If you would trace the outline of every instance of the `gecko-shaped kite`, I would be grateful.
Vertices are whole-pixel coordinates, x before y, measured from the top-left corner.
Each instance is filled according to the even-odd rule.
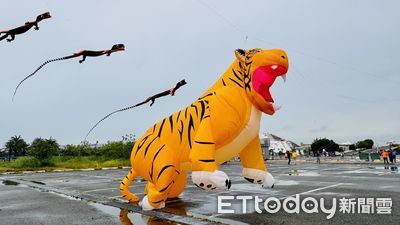
[[[270,89],[276,78],[280,76],[285,79],[288,68],[288,59],[286,53],[282,50],[276,49],[268,50],[256,49],[246,50],[238,49],[234,52],[237,58],[215,84],[189,106],[163,119],[152,126],[135,142],[130,159],[132,167],[128,174],[122,181],[120,185],[121,195],[130,202],[140,201],[138,197],[130,192],[128,188],[134,179],[139,176],[146,180],[145,196],[140,203],[142,209],[149,210],[163,208],[167,199],[178,197],[184,190],[187,180],[188,172],[192,170],[192,181],[198,187],[205,190],[220,189],[230,189],[231,181],[225,172],[218,170],[218,166],[239,154],[243,167],[243,177],[250,182],[267,187],[274,187],[274,178],[267,171],[263,156],[259,137],[260,121],[262,113],[273,115],[277,109],[273,104],[273,99],[270,93]]]
[[[170,89],[159,93],[149,97],[145,100],[139,103],[132,106],[127,107],[117,110],[114,111],[108,114],[96,123],[89,131],[86,135],[84,141],[85,142],[88,136],[97,126],[99,124],[106,119],[112,115],[116,113],[128,110],[145,104],[149,102],[151,102],[150,105],[151,106],[154,104],[156,99],[162,97],[169,95],[174,96],[175,92],[182,86],[186,84],[186,82],[185,80],[181,80],[174,87]]]
[[[78,61],[80,63],[84,62],[87,56],[88,57],[95,57],[99,56],[104,55],[110,56],[113,52],[123,51],[126,49],[125,48],[124,44],[114,44],[111,49],[107,50],[94,51],[90,50],[83,50],[68,56],[63,57],[54,59],[48,60],[41,65],[32,73],[19,82],[19,83],[15,89],[13,96],[13,100],[19,87],[24,81],[31,77],[43,67],[47,64],[51,62],[69,59],[78,57],[82,56],[82,59]]]
[[[1,36],[0,37],[0,42],[9,36],[11,37],[6,41],[10,42],[14,40],[16,35],[18,35],[26,32],[32,28],[33,27],[35,27],[35,30],[39,30],[39,28],[38,23],[43,20],[51,18],[49,11],[38,16],[37,17],[35,21],[29,21],[27,22],[22,26],[9,30],[2,30],[0,31],[0,35],[3,34],[5,35]]]

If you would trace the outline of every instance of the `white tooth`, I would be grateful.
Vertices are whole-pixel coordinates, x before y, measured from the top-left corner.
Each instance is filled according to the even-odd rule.
[[[273,107],[275,112],[281,109],[283,107],[279,105],[272,104]]]
[[[286,74],[281,76],[285,83],[286,81]]]
[[[270,67],[274,70],[278,68],[278,66],[277,65],[273,65]]]

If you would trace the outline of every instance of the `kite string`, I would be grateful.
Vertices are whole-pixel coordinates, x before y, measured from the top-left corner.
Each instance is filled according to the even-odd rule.
[[[217,16],[220,18],[233,28],[240,34],[244,36],[245,36],[245,38],[244,47],[248,39],[253,39],[253,40],[273,46],[277,46],[277,44],[258,37],[256,36],[251,36],[226,17],[208,4],[206,3],[202,0],[195,0],[199,3],[212,12]],[[302,55],[306,57],[313,58],[320,61],[333,65],[337,67],[362,74],[364,74],[377,79],[381,79],[382,78],[377,75],[373,74],[359,69],[352,66],[347,65],[335,62],[335,61],[323,58],[323,57],[312,55],[296,49],[286,47],[284,48],[292,52]],[[387,80],[391,83],[397,82],[393,80]]]

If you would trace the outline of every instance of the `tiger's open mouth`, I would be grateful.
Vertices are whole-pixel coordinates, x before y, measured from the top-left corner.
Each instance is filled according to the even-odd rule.
[[[277,77],[282,76],[283,79],[286,80],[286,74],[288,70],[289,69],[285,67],[280,65],[271,65],[267,66],[264,66],[256,68],[254,72],[252,77],[252,81],[253,89],[264,98],[265,101],[270,103],[274,103],[274,101],[272,97],[270,92],[270,88],[273,84],[275,81]]]

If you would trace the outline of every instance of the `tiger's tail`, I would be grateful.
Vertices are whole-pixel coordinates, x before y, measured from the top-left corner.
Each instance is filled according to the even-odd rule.
[[[124,198],[130,202],[138,202],[139,200],[139,198],[134,194],[129,191],[129,187],[132,182],[137,176],[136,172],[135,172],[132,167],[130,171],[128,174],[122,181],[120,185],[120,192],[123,198]]]

